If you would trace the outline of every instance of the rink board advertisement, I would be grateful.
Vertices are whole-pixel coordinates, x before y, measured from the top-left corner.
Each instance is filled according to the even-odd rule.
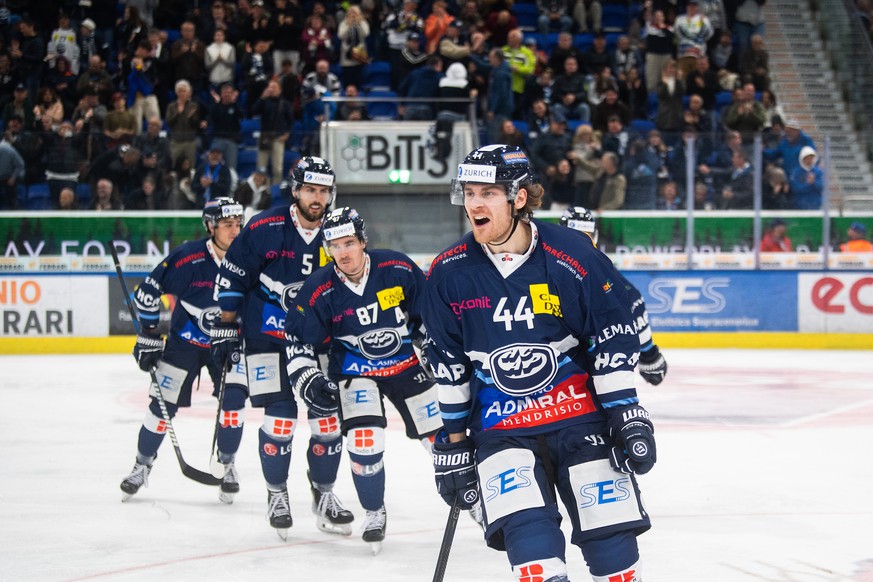
[[[704,271],[651,272],[629,272],[624,273],[628,280],[637,287],[645,299],[651,325],[657,331],[690,332],[783,332],[798,331],[798,298],[797,273],[771,272]]]
[[[855,333],[873,333],[873,273],[799,273],[798,278],[799,302],[799,332]]]
[[[102,276],[0,276],[0,337],[96,337],[107,336],[108,322],[105,309],[96,308],[108,302],[107,278]]]

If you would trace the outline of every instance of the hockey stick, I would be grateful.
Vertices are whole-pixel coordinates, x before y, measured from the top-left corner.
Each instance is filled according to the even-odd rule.
[[[156,376],[155,367],[152,367],[149,371],[152,383],[155,388],[156,396],[166,428],[170,438],[183,474],[187,477],[200,483],[213,486],[221,484],[221,480],[208,473],[203,472],[188,465],[183,458],[169,413]],[[110,249],[117,275],[123,294],[135,331],[139,333],[139,324],[135,308],[132,303],[120,264],[114,239],[110,243]]]
[[[447,566],[449,555],[451,549],[456,528],[461,510],[460,502],[456,496],[451,506],[446,525],[433,578],[433,582],[443,582],[445,571]]]
[[[224,475],[225,467],[221,462],[219,458],[219,452],[217,446],[217,438],[220,430],[222,406],[225,394],[227,370],[223,367],[218,397],[218,405],[214,429],[210,459],[210,473],[220,480]]]

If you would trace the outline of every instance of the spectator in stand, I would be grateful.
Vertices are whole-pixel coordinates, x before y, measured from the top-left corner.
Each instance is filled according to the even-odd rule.
[[[573,10],[573,16],[578,28],[579,34],[587,34],[590,29],[597,32],[602,30],[602,6],[600,0],[577,0]],[[590,20],[591,26],[587,26]]]
[[[154,13],[159,3],[159,0],[125,0],[125,3],[130,6],[135,7],[138,9],[140,17],[146,26],[151,27],[154,22]]]
[[[282,181],[285,146],[293,126],[293,113],[290,103],[281,98],[281,89],[277,81],[272,80],[267,85],[260,97],[254,104],[253,112],[261,117],[261,132],[258,144],[257,163],[258,167],[266,167],[269,161],[271,166],[273,183],[277,184]]]
[[[777,118],[780,120],[785,120],[785,114],[783,108],[778,104],[777,99],[772,90],[768,89],[761,92],[761,103],[765,110],[767,118],[767,122],[765,124],[765,130],[772,130],[773,126],[773,120]]]
[[[803,132],[799,123],[796,119],[790,118],[785,122],[784,137],[780,140],[775,148],[764,150],[764,160],[781,165],[789,179],[795,170],[799,166],[800,154],[804,147],[809,147],[815,149],[814,141],[807,135]]]
[[[760,251],[769,253],[776,252],[793,252],[793,247],[791,239],[787,235],[787,226],[784,220],[776,218],[769,223],[766,228],[760,244]]]
[[[231,191],[231,172],[223,161],[221,148],[211,146],[203,163],[196,169],[191,188],[197,197],[197,205],[204,205],[208,202],[217,198],[229,196]]]
[[[564,63],[567,58],[572,57],[577,60],[577,66],[583,59],[582,53],[573,43],[573,35],[568,32],[558,34],[557,45],[552,49],[547,66],[552,70],[553,75],[556,76],[564,74]]]
[[[12,59],[12,68],[18,79],[27,85],[28,94],[35,98],[43,72],[46,43],[38,33],[33,19],[29,15],[24,15],[18,24],[19,37],[13,36],[10,41],[10,55]]]
[[[723,0],[698,0],[698,6],[700,13],[709,20],[713,33],[707,43],[707,53],[708,55],[718,42],[723,31],[728,29],[727,15]],[[727,0],[734,3],[737,0]]]
[[[100,54],[96,41],[96,37],[95,33],[96,27],[94,20],[87,18],[81,21],[79,29],[78,40],[80,71],[84,69],[93,56],[99,56]]]
[[[353,85],[347,85],[344,90],[344,96],[348,99],[338,105],[336,119],[342,121],[365,121],[370,119],[366,104],[356,99],[360,95],[357,86]]]
[[[428,54],[432,54],[436,52],[441,38],[445,35],[450,23],[456,18],[448,12],[447,3],[443,0],[437,0],[432,3],[431,13],[425,18],[424,25],[425,50]]]
[[[503,121],[503,123],[500,135],[496,141],[498,143],[519,147],[527,151],[527,147],[524,134],[521,132],[512,120],[508,119]]]
[[[776,210],[787,209],[791,207],[790,201],[791,195],[790,184],[783,169],[776,166],[772,166],[767,169],[762,186],[762,207],[766,210]]]
[[[195,23],[191,21],[184,21],[180,27],[180,38],[174,42],[171,48],[170,58],[173,72],[173,79],[176,84],[181,80],[185,80],[191,87],[193,91],[198,91],[204,87],[206,75],[205,56],[206,46],[195,36],[196,28]]]
[[[115,35],[116,49],[119,54],[127,56],[133,54],[140,42],[147,39],[147,35],[148,27],[142,19],[138,7],[134,6],[126,5],[123,13],[123,17],[116,27]]]
[[[471,93],[471,89],[467,74],[467,69],[463,64],[456,62],[448,66],[445,76],[438,80],[438,98],[443,99],[456,99],[461,98],[468,99],[475,96]],[[468,119],[470,107],[468,103],[458,102],[438,102],[437,107],[437,118],[455,121]]]
[[[744,143],[749,144],[753,141],[754,136],[763,130],[766,120],[766,112],[762,104],[755,99],[755,86],[751,83],[745,83],[742,88],[735,91],[734,102],[727,110],[724,116],[724,124],[729,129],[740,132]]]
[[[260,39],[264,39],[270,42],[276,37],[275,24],[266,8],[263,0],[252,0],[249,12],[240,22],[239,30],[241,40],[247,44],[252,45]]]
[[[489,60],[487,66],[489,73],[487,96],[487,102],[486,119],[488,123],[488,135],[493,144],[499,135],[504,120],[512,118],[514,110],[514,94],[512,90],[512,75],[503,52],[500,48],[492,48],[488,54]]]
[[[586,75],[586,85],[588,85],[588,92],[587,99],[590,106],[595,107],[603,101],[607,89],[615,89],[619,95],[621,93],[618,81],[614,78],[611,67],[605,66],[593,77],[588,79]]]
[[[545,68],[539,75],[529,78],[525,86],[525,90],[522,98],[523,102],[522,109],[524,113],[523,117],[530,113],[530,109],[537,100],[542,100],[549,104],[553,98],[554,86],[554,77],[551,69]]]
[[[76,33],[71,26],[70,18],[68,14],[61,11],[58,15],[58,27],[52,32],[46,48],[47,53],[45,57],[50,68],[54,67],[56,58],[61,55],[68,60],[71,70],[74,75],[78,75],[80,64],[80,51],[78,46]]]
[[[158,111],[165,111],[169,102],[168,95],[170,89],[173,85],[170,55],[170,49],[167,45],[167,33],[159,29],[154,28],[149,30],[148,35],[148,39],[151,46],[151,52],[150,57],[152,61],[152,65],[155,70],[154,85],[154,92],[157,97],[158,103]]]
[[[523,95],[526,81],[532,76],[536,66],[536,57],[531,49],[523,44],[523,34],[521,29],[515,29],[510,31],[507,37],[507,44],[502,47],[503,54],[512,74],[512,88],[514,96],[514,106],[513,119],[522,119],[522,111]]]
[[[4,109],[6,105],[12,101],[14,89],[17,83],[11,67],[11,59],[7,53],[0,51],[0,112]]]
[[[605,152],[601,159],[601,169],[597,179],[593,185],[589,196],[592,203],[592,207],[597,209],[598,214],[608,210],[617,210],[623,208],[626,192],[626,177],[619,172],[619,158],[614,152]]]
[[[703,178],[716,192],[720,192],[727,183],[733,170],[733,153],[743,149],[742,136],[737,131],[726,131],[723,142],[717,145],[709,155],[696,157],[699,163],[697,171]],[[678,171],[684,171],[680,167]]]
[[[764,38],[758,34],[753,34],[750,43],[750,48],[743,53],[739,61],[739,72],[743,81],[752,83],[755,87],[757,91],[763,91],[769,89],[770,80],[769,77],[769,54],[765,47]]]
[[[866,239],[866,227],[864,223],[858,222],[852,222],[847,230],[847,242],[840,245],[840,252],[846,252],[857,253],[862,252],[864,253],[873,252],[873,243]]]
[[[275,33],[273,45],[273,58],[274,70],[280,70],[283,60],[291,60],[291,72],[298,74],[301,54],[301,39],[305,21],[305,13],[298,0],[275,0],[275,9],[273,13],[275,20]]]
[[[18,186],[24,183],[26,170],[24,160],[14,146],[4,138],[0,143],[0,209],[11,210],[17,210],[20,206],[18,195]]]
[[[333,61],[333,52],[334,48],[332,36],[322,17],[317,15],[312,15],[309,18],[301,36],[301,45],[302,49],[301,58],[303,66],[301,74],[305,76],[309,73],[315,70],[315,66],[318,61],[324,60]]]
[[[677,17],[674,27],[677,43],[678,60],[677,65],[683,77],[687,76],[695,67],[696,60],[700,57],[706,55],[707,43],[713,34],[712,26],[708,18],[699,11],[698,0],[688,0],[685,13]]]
[[[76,82],[76,76],[70,71],[68,60],[62,56],[58,56],[55,60],[55,66],[48,71],[43,81],[43,85],[49,88],[55,93],[62,104],[64,112],[72,112],[78,99],[75,92]]]
[[[225,42],[234,45],[240,38],[239,32],[235,23],[228,12],[224,4],[219,0],[213,0],[209,14],[203,13],[199,22],[196,28],[198,38],[205,44],[214,42],[216,31],[221,30],[225,33]]]
[[[399,117],[403,120],[432,120],[436,117],[433,105],[433,100],[439,97],[439,86],[442,75],[442,60],[436,55],[429,57],[425,66],[415,69],[404,79],[399,88],[398,95],[402,97],[428,99],[428,102],[405,102],[401,100],[398,110]]]
[[[23,160],[25,169],[24,184],[28,185],[44,181],[43,141],[40,134],[25,128],[21,115],[12,115],[5,124],[6,128],[4,140],[13,146]]]
[[[103,125],[104,135],[108,138],[107,145],[108,148],[114,148],[121,144],[130,144],[137,132],[137,120],[131,112],[126,109],[127,97],[119,92],[113,95],[111,104],[114,108],[106,114]]]
[[[79,210],[79,206],[74,189],[72,188],[66,187],[61,189],[59,196],[58,207],[57,209],[61,211]]]
[[[534,73],[527,79],[526,84],[530,82],[531,79],[539,75],[547,68],[549,56],[544,50],[538,49],[537,45],[537,41],[535,37],[529,37],[524,40],[524,44],[532,51],[535,57],[535,64]]]
[[[524,121],[526,122],[528,128],[527,141],[531,144],[542,134],[548,132],[550,123],[551,111],[549,105],[541,98],[534,101],[532,105],[526,113]]]
[[[47,122],[44,126],[43,143],[44,141],[46,163],[45,178],[49,186],[53,207],[57,208],[59,204],[60,190],[65,187],[75,188],[78,182],[80,169],[81,158],[74,134],[73,124],[69,121],[63,121],[57,128],[57,132],[53,132]]]
[[[656,88],[656,94],[658,98],[657,112],[655,118],[655,125],[662,132],[666,133],[668,143],[675,143],[683,126],[683,97],[685,93],[685,87],[682,71],[678,69],[677,63],[671,59],[665,65],[661,75],[661,79]]]
[[[718,73],[710,67],[710,59],[706,56],[702,56],[696,59],[694,70],[685,78],[686,91],[688,95],[699,95],[703,101],[703,107],[709,111],[714,111],[716,107],[716,94],[722,90],[719,80]]]
[[[237,169],[238,151],[241,133],[241,122],[243,113],[238,103],[239,92],[234,89],[232,84],[228,82],[221,85],[219,95],[212,91],[213,103],[209,113],[209,122],[212,132],[212,138],[211,147],[221,151],[223,159],[229,168]]]
[[[342,68],[342,84],[360,86],[364,83],[365,68],[369,61],[369,56],[367,46],[367,40],[370,34],[370,27],[359,6],[349,6],[346,16],[339,25],[338,34],[341,43],[339,61]]]
[[[422,38],[420,32],[410,32],[407,36],[406,45],[400,53],[400,60],[399,64],[400,70],[400,77],[395,91],[399,92],[400,85],[411,75],[413,71],[424,66],[428,58],[428,54],[421,49],[422,45]]]
[[[692,95],[688,100],[688,107],[683,111],[683,126],[693,125],[701,138],[708,142],[714,126],[713,115],[708,111],[704,109],[702,96],[698,95]]]
[[[97,180],[95,188],[93,191],[92,199],[89,205],[90,209],[99,211],[108,210],[121,210],[123,206],[111,180],[107,178]]]
[[[208,77],[210,89],[214,91],[225,83],[233,83],[235,74],[236,58],[236,51],[233,45],[227,41],[225,28],[218,28],[213,34],[213,42],[205,48],[205,65],[208,72]]]
[[[765,32],[765,21],[764,6],[767,0],[740,0],[735,14],[734,31],[740,56],[750,48],[751,37],[756,34],[764,36]]]
[[[167,174],[172,167],[172,157],[168,138],[161,135],[163,124],[159,116],[153,116],[147,120],[147,126],[146,131],[135,138],[132,144],[142,153],[142,162],[146,171],[159,174],[163,176]]]
[[[199,130],[204,129],[207,121],[201,119],[199,105],[192,100],[192,85],[183,79],[176,82],[175,86],[176,100],[169,104],[164,119],[168,130],[171,155],[174,162],[183,155],[192,161],[197,159],[197,137]]]
[[[655,169],[659,184],[671,178],[669,167],[669,161],[672,150],[665,142],[661,133],[656,129],[651,129],[646,136],[646,149],[647,155],[651,157],[652,164]],[[677,137],[677,147],[682,147],[681,138]]]
[[[143,121],[151,117],[160,116],[160,111],[156,91],[158,84],[158,74],[157,67],[151,57],[152,51],[151,43],[144,38],[136,48],[133,57],[130,62],[130,69],[127,79],[127,100],[126,105],[136,121],[135,134],[139,135],[142,130]]]
[[[655,154],[647,150],[646,140],[636,139],[631,144],[623,161],[621,170],[626,179],[626,193],[623,208],[629,210],[655,210],[658,194],[658,182],[657,175],[660,165],[660,160]]]
[[[90,162],[97,154],[102,153],[103,141],[103,126],[107,110],[99,101],[96,92],[89,87],[83,94],[72,115],[71,120],[74,125],[75,132],[83,136],[85,161]]]
[[[142,178],[145,173],[140,165],[141,157],[139,150],[128,145],[123,145],[105,152],[94,161],[89,171],[88,178],[91,185],[92,192],[98,187],[100,179],[107,179],[113,184],[115,189],[120,196],[119,203],[127,199],[133,191],[141,185]]]
[[[469,57],[471,50],[471,45],[463,29],[464,24],[460,19],[456,18],[448,26],[444,36],[439,40],[437,52],[443,60],[447,70],[450,65],[456,62],[459,62],[465,65],[469,62]]]
[[[798,166],[792,170],[789,176],[790,185],[793,198],[793,206],[798,209],[805,210],[817,210],[822,208],[823,172],[817,165],[818,157],[814,148],[809,146],[803,146],[798,157]]]
[[[646,0],[644,5],[645,25],[645,78],[648,92],[654,92],[660,79],[660,74],[666,61],[673,58],[675,49],[673,28],[666,21],[664,11],[653,9],[652,0]]]
[[[326,60],[320,60],[316,65],[316,69],[305,76],[302,83],[302,90],[311,96],[306,101],[307,108],[312,101],[318,101],[317,109],[313,110],[316,115],[323,116],[323,109],[320,102],[321,97],[325,95],[339,95],[342,91],[342,84],[337,76],[330,71],[330,63]],[[304,118],[304,124],[308,121]]]
[[[95,91],[99,98],[100,102],[111,106],[111,96],[114,92],[114,86],[110,75],[105,69],[104,63],[99,55],[93,55],[88,62],[88,69],[78,77],[77,84],[77,92],[82,96],[88,88]]]
[[[424,22],[417,12],[418,6],[417,0],[404,0],[400,8],[390,13],[385,19],[382,25],[382,29],[388,48],[388,57],[391,67],[390,88],[396,92],[402,80],[404,71],[402,53],[407,47],[408,37],[414,33],[419,35],[424,28]]]
[[[574,205],[582,205],[589,208],[591,188],[601,170],[601,158],[602,152],[599,134],[595,133],[590,125],[582,124],[577,129],[572,142],[572,148],[566,155],[574,166],[575,198]]]
[[[255,96],[260,95],[274,75],[273,62],[268,54],[270,46],[269,40],[261,38],[254,41],[251,52],[247,52],[241,64],[241,68],[245,76],[245,85],[248,96],[248,118],[253,115],[253,107],[255,100]]]
[[[545,182],[548,186],[546,197],[549,199],[549,210],[554,211],[563,211],[573,205],[576,193],[575,190],[574,171],[571,163],[567,158],[562,158],[557,163],[555,167],[555,172],[550,176],[546,177]]]
[[[643,62],[642,57],[639,52],[631,43],[630,39],[627,35],[623,34],[618,38],[615,50],[612,56],[613,68],[614,76],[620,81],[626,82],[629,74],[631,70],[640,70],[643,66]]]
[[[588,76],[589,82],[605,68],[609,68],[611,74],[615,67],[613,56],[609,51],[606,44],[606,38],[603,32],[595,33],[592,46],[584,52],[580,64],[580,68]]]
[[[540,135],[530,146],[530,161],[535,173],[543,179],[551,179],[556,175],[559,161],[564,160],[572,148],[572,137],[567,131],[566,119],[563,114],[553,111],[550,121],[549,131]]]
[[[612,114],[608,119],[607,124],[607,131],[603,134],[602,141],[602,147],[604,152],[611,152],[616,154],[619,167],[627,151],[630,141],[630,135],[626,128],[624,123],[619,115]]]
[[[596,105],[593,109],[591,117],[591,123],[594,129],[604,133],[609,131],[608,121],[613,117],[618,117],[623,127],[628,125],[630,121],[630,112],[628,108],[625,104],[618,100],[618,91],[616,87],[607,87],[603,94],[603,101]]]
[[[732,171],[728,179],[727,185],[721,190],[721,200],[719,207],[724,210],[753,209],[754,191],[754,180],[753,169],[748,159],[748,154],[740,147],[732,153]]]
[[[33,109],[34,125],[35,129],[48,129],[55,130],[65,117],[63,104],[53,89],[47,87],[43,87],[38,90],[37,94],[36,103]]]
[[[656,201],[655,208],[658,210],[678,210],[682,208],[682,201],[679,195],[679,188],[677,183],[671,180],[664,183],[659,190],[659,195]]]
[[[739,59],[738,54],[734,47],[733,38],[730,31],[724,31],[721,35],[718,42],[712,51],[711,58],[711,63],[716,71],[722,90],[731,90],[734,88]]]
[[[483,30],[487,36],[490,47],[501,47],[509,44],[509,35],[511,31],[518,29],[518,22],[515,16],[511,14],[510,10],[503,8],[504,9],[494,10],[487,14]]]
[[[191,160],[185,156],[181,156],[176,162],[168,179],[168,183],[171,190],[169,207],[173,209],[195,209],[196,195],[193,193],[192,186],[193,177],[195,169]]]
[[[243,205],[246,209],[246,215],[247,219],[258,212],[265,210],[270,207],[272,202],[271,189],[269,174],[266,168],[257,168],[251,175],[240,181],[234,193],[233,197],[238,203]]]
[[[476,0],[466,0],[461,5],[457,18],[462,24],[462,28],[470,34],[482,31],[484,27],[484,20],[479,10],[478,4]]]
[[[696,181],[694,185],[694,201],[695,209],[710,211],[715,209],[715,204],[713,200],[713,194],[710,188],[702,181]]]
[[[631,69],[628,73],[625,81],[619,83],[619,101],[627,105],[632,119],[649,120],[648,105],[648,91],[645,83],[641,76],[640,69]]]
[[[587,100],[586,80],[585,76],[579,69],[575,58],[569,56],[564,63],[565,74],[555,77],[552,96],[552,111],[570,119],[579,120],[585,123],[589,121],[591,113]]]
[[[150,173],[143,176],[139,187],[132,190],[125,200],[124,206],[126,210],[156,210],[163,209],[166,196],[163,190],[163,183],[153,174]]]
[[[295,118],[300,118],[302,110],[301,99],[301,78],[293,71],[293,62],[289,59],[284,59],[281,65],[281,69],[277,79],[280,85],[281,89],[282,98],[289,102],[292,106],[293,113]]]
[[[547,34],[553,32],[569,33],[573,27],[574,23],[571,13],[573,2],[568,2],[568,0],[542,0],[537,3],[539,13],[537,23],[537,29],[540,34]]]

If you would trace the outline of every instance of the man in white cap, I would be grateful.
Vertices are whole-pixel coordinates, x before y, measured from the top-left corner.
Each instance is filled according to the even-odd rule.
[[[812,139],[802,131],[801,127],[797,119],[789,118],[785,123],[785,133],[782,139],[778,143],[775,148],[770,148],[764,151],[764,156],[767,161],[774,162],[780,162],[787,176],[790,178],[793,172],[799,165],[799,157],[801,150],[805,147],[810,147],[815,149],[815,145]]]

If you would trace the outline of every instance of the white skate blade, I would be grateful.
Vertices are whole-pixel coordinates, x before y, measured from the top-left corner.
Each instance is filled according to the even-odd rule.
[[[289,528],[275,528],[275,530],[278,536],[283,542],[287,542]]]
[[[352,533],[351,523],[347,524],[335,524],[327,520],[317,520],[317,528],[321,531],[325,533],[346,536],[350,536]]]
[[[218,479],[222,479],[224,477],[226,468],[225,465],[220,462],[217,457],[213,457],[210,461],[210,473]]]
[[[235,493],[231,493],[219,491],[219,500],[223,503],[229,505],[233,504],[234,496],[235,498]]]
[[[379,554],[382,548],[382,542],[380,541],[378,542],[367,542],[369,546],[371,551],[374,556]]]
[[[123,492],[121,502],[123,503],[129,500],[133,497],[133,494],[131,494]]]

